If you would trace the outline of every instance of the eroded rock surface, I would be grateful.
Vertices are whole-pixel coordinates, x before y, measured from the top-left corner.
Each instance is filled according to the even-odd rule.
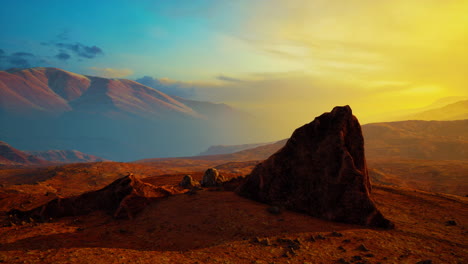
[[[12,210],[8,214],[18,219],[31,219],[39,221],[45,221],[51,218],[84,215],[97,210],[102,210],[107,212],[118,218],[132,218],[143,209],[150,202],[155,199],[169,196],[181,192],[171,187],[156,187],[150,184],[142,182],[132,174],[126,176],[115,181],[102,189],[95,191],[87,192],[78,196],[65,198],[59,197],[41,206],[29,211]]]
[[[222,185],[222,184],[225,180],[223,176],[221,175],[217,169],[213,168],[210,168],[206,170],[202,179],[201,184],[204,187],[213,187]]]
[[[255,167],[248,179],[236,191],[241,195],[263,202],[306,213],[313,216],[328,220],[385,228],[392,228],[393,224],[382,215],[370,197],[371,187],[364,152],[364,142],[360,125],[349,106],[336,107],[329,113],[325,113],[318,117],[312,122],[301,127],[296,130],[283,148]]]
[[[190,189],[198,187],[200,187],[200,182],[199,182],[191,177],[191,175],[185,175],[182,180],[179,184],[179,186],[185,189]]]

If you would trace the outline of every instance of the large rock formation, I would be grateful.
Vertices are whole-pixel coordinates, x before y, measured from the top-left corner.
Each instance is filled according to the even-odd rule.
[[[310,123],[298,128],[287,142],[285,146],[266,160],[256,166],[244,184],[237,189],[238,193],[252,199],[267,203],[285,207],[289,209],[303,212],[313,216],[329,220],[376,227],[392,228],[393,224],[380,213],[369,196],[371,189],[364,152],[364,142],[360,125],[349,106],[335,107],[332,112],[323,114]]]
[[[102,189],[85,193],[81,195],[67,198],[57,198],[40,207],[27,211],[12,210],[8,214],[20,220],[25,220],[32,219],[38,221],[43,221],[54,218],[83,215],[90,213],[97,210],[102,210],[111,214],[116,218],[132,218],[146,206],[150,202],[155,199],[169,196],[180,192],[173,188],[158,187],[145,183],[138,179],[132,174],[119,179]]]

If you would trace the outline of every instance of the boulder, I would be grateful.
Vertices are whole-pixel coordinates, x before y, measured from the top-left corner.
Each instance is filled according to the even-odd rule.
[[[222,184],[225,180],[223,176],[219,173],[217,169],[213,168],[208,168],[210,169],[206,170],[202,179],[201,184],[204,187],[214,187],[222,185]]]
[[[370,197],[371,187],[366,164],[364,149],[364,141],[359,122],[348,105],[343,107],[336,107],[329,113],[325,113],[318,117],[312,122],[296,129],[284,147],[255,167],[244,183],[236,190],[238,194],[255,200],[301,212],[327,220],[391,229],[394,225],[382,215]]]
[[[196,180],[195,180],[190,176],[192,175],[185,175],[182,180],[179,184],[179,186],[185,189],[190,189],[195,188],[200,186],[200,183]]]

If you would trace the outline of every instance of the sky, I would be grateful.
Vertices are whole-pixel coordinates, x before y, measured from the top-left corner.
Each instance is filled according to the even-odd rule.
[[[426,106],[441,98],[468,95],[468,0],[398,0],[386,1],[364,0],[199,0],[145,1],[116,0],[110,1],[17,0],[2,2],[0,13],[0,68],[25,67],[56,67],[78,73],[112,78],[153,79],[169,93],[189,97],[193,99],[227,103],[238,108],[281,124],[285,131],[310,121],[317,115],[330,110],[335,106],[349,104],[362,123],[384,120],[397,112]]]

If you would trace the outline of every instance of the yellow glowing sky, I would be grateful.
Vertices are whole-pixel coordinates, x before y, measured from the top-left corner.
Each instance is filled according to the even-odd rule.
[[[252,65],[257,66],[256,73],[236,69],[234,73],[222,72],[237,81],[227,81],[208,91],[205,95],[249,109],[264,113],[293,124],[310,121],[311,115],[330,110],[333,105],[350,104],[363,122],[385,120],[387,113],[426,106],[438,99],[451,96],[468,96],[468,1],[414,0],[371,1],[301,0],[290,1],[275,0],[271,1],[250,1],[248,6],[242,7],[235,25],[229,24],[220,36],[220,42],[226,50],[232,49],[233,54],[251,52],[245,68],[251,71]],[[269,60],[265,66],[265,57]]]

